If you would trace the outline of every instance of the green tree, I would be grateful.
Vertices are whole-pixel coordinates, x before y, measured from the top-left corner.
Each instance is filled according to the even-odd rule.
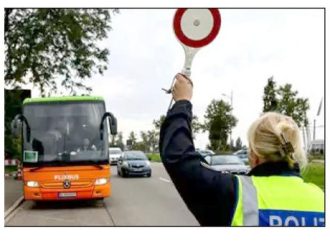
[[[132,144],[133,147],[135,143],[136,145],[137,139],[135,135],[134,131],[131,131],[129,135],[129,138],[127,139],[131,140]]]
[[[235,142],[235,150],[239,150],[243,148],[241,139],[242,138],[238,137]]]
[[[148,142],[151,152],[155,152],[158,151],[159,135],[159,133],[155,130],[150,130],[148,131],[147,132]]]
[[[146,144],[142,141],[138,142],[137,142],[134,147],[133,149],[138,150],[144,151],[145,152],[149,152],[147,151],[148,149],[148,148]]]
[[[200,124],[197,116],[195,115],[193,115],[191,125],[192,130],[193,134],[197,133],[202,129],[201,124]],[[161,115],[159,119],[157,120],[153,120],[153,124],[155,128],[158,132],[158,135],[162,124],[165,120],[166,115]]]
[[[107,38],[108,32],[111,28],[111,15],[109,10],[105,9],[19,9],[5,8],[5,84],[12,86],[17,88],[26,83],[30,83],[39,88],[43,95],[58,91],[60,85],[74,95],[78,90],[89,93],[92,90],[83,83],[84,79],[89,78],[95,73],[103,74],[107,67],[109,52],[108,48],[101,48],[97,46],[98,42]],[[112,10],[113,14],[119,10]],[[56,80],[60,80],[59,84]]]
[[[296,91],[292,90],[292,85],[290,84],[285,84],[284,86],[280,86],[278,90],[278,93],[280,97],[280,101],[278,105],[278,111],[293,118],[296,122],[299,127],[306,126],[308,125],[307,110],[310,108],[308,99],[300,98],[297,97],[298,93],[298,91]]]
[[[159,119],[153,120],[153,124],[156,130],[160,130],[162,124],[165,120],[166,116],[165,115],[161,115]]]
[[[235,149],[234,140],[232,139],[230,139],[229,146],[229,150],[231,151],[235,151]]]
[[[263,111],[264,112],[272,111],[277,109],[277,106],[278,100],[276,96],[277,93],[276,84],[273,80],[273,77],[270,77],[268,80],[267,84],[264,89],[264,93],[263,100],[264,104]]]
[[[141,136],[142,142],[144,145],[144,152],[157,152],[158,150],[159,137],[159,133],[156,130],[152,129],[154,130],[142,131],[141,132]],[[139,146],[142,146],[140,143]]]
[[[263,110],[264,112],[273,111],[281,113],[291,117],[294,119],[299,127],[307,126],[308,124],[307,112],[309,108],[309,102],[307,98],[302,98],[298,97],[298,91],[292,89],[292,84],[286,84],[282,86],[276,87],[276,83],[272,80],[268,79],[268,82],[264,89],[264,99],[263,97],[264,103]]]
[[[229,135],[232,130],[232,128],[236,126],[237,120],[232,114],[232,107],[227,103],[222,100],[212,100],[208,106],[206,112],[204,116],[205,120],[204,124],[201,126],[204,131],[208,131],[209,135],[210,145],[211,149],[218,151],[224,151],[228,149],[227,140]]]
[[[142,130],[140,134],[142,141],[142,142],[144,145],[144,152],[150,152],[150,146],[147,132],[143,131]]]
[[[118,147],[120,147],[123,151],[125,147],[123,139],[123,135],[122,132],[118,132],[118,134],[116,136],[115,146]]]
[[[29,97],[32,95],[31,94],[30,90],[5,90],[5,145],[5,151],[7,155],[13,158],[21,159],[21,137],[14,137],[11,132],[11,123],[15,116],[22,113],[22,103],[24,99]]]

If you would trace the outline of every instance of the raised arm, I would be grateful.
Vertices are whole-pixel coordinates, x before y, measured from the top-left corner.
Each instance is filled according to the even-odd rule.
[[[172,109],[168,112],[167,116],[161,128],[160,137],[160,152],[163,163],[177,189],[187,206],[202,226],[229,226],[230,224],[236,201],[236,178],[230,175],[222,174],[218,172],[207,168],[201,164],[204,160],[195,150],[193,142],[191,127],[192,111],[192,106],[189,100],[192,95],[192,86],[187,79],[178,74],[176,83],[173,89],[173,97],[176,102]]]

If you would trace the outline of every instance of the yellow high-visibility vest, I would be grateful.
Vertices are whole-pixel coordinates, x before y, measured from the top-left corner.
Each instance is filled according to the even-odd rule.
[[[232,226],[325,226],[324,203],[324,192],[318,187],[311,183],[305,183],[299,176],[236,176],[238,183],[238,198],[232,222]]]

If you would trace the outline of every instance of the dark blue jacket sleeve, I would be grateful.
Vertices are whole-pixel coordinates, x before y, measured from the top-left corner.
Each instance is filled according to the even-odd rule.
[[[185,100],[176,102],[172,109],[168,113],[166,118],[162,125],[160,133],[160,144],[159,144],[162,161],[174,184],[187,206],[202,226],[230,226],[236,202],[236,178],[229,174],[224,174],[210,169],[201,164],[203,158],[195,150],[193,142],[191,126],[192,112],[192,106],[190,102]]]

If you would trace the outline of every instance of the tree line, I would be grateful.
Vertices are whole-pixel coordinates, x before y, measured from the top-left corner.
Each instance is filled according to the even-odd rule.
[[[206,147],[217,152],[231,152],[245,148],[240,137],[235,140],[229,138],[233,128],[235,128],[239,121],[233,114],[232,111],[233,107],[228,103],[220,99],[213,99],[207,107],[204,116],[204,122],[200,122],[197,116],[194,114],[191,125],[194,137],[196,133],[203,132],[208,132],[209,143]],[[272,111],[281,113],[292,117],[297,123],[299,127],[304,127],[308,126],[307,112],[309,108],[309,102],[307,98],[298,97],[298,91],[294,90],[291,84],[277,85],[271,76],[264,87],[263,100],[263,109],[261,113]],[[163,114],[159,119],[153,120],[153,129],[151,130],[140,132],[140,139],[138,138],[136,133],[132,131],[128,138],[130,148],[142,150],[146,152],[158,152],[159,134],[160,128],[165,119]],[[125,146],[122,138],[122,134],[119,134],[117,139],[119,141],[111,144],[123,147]]]

